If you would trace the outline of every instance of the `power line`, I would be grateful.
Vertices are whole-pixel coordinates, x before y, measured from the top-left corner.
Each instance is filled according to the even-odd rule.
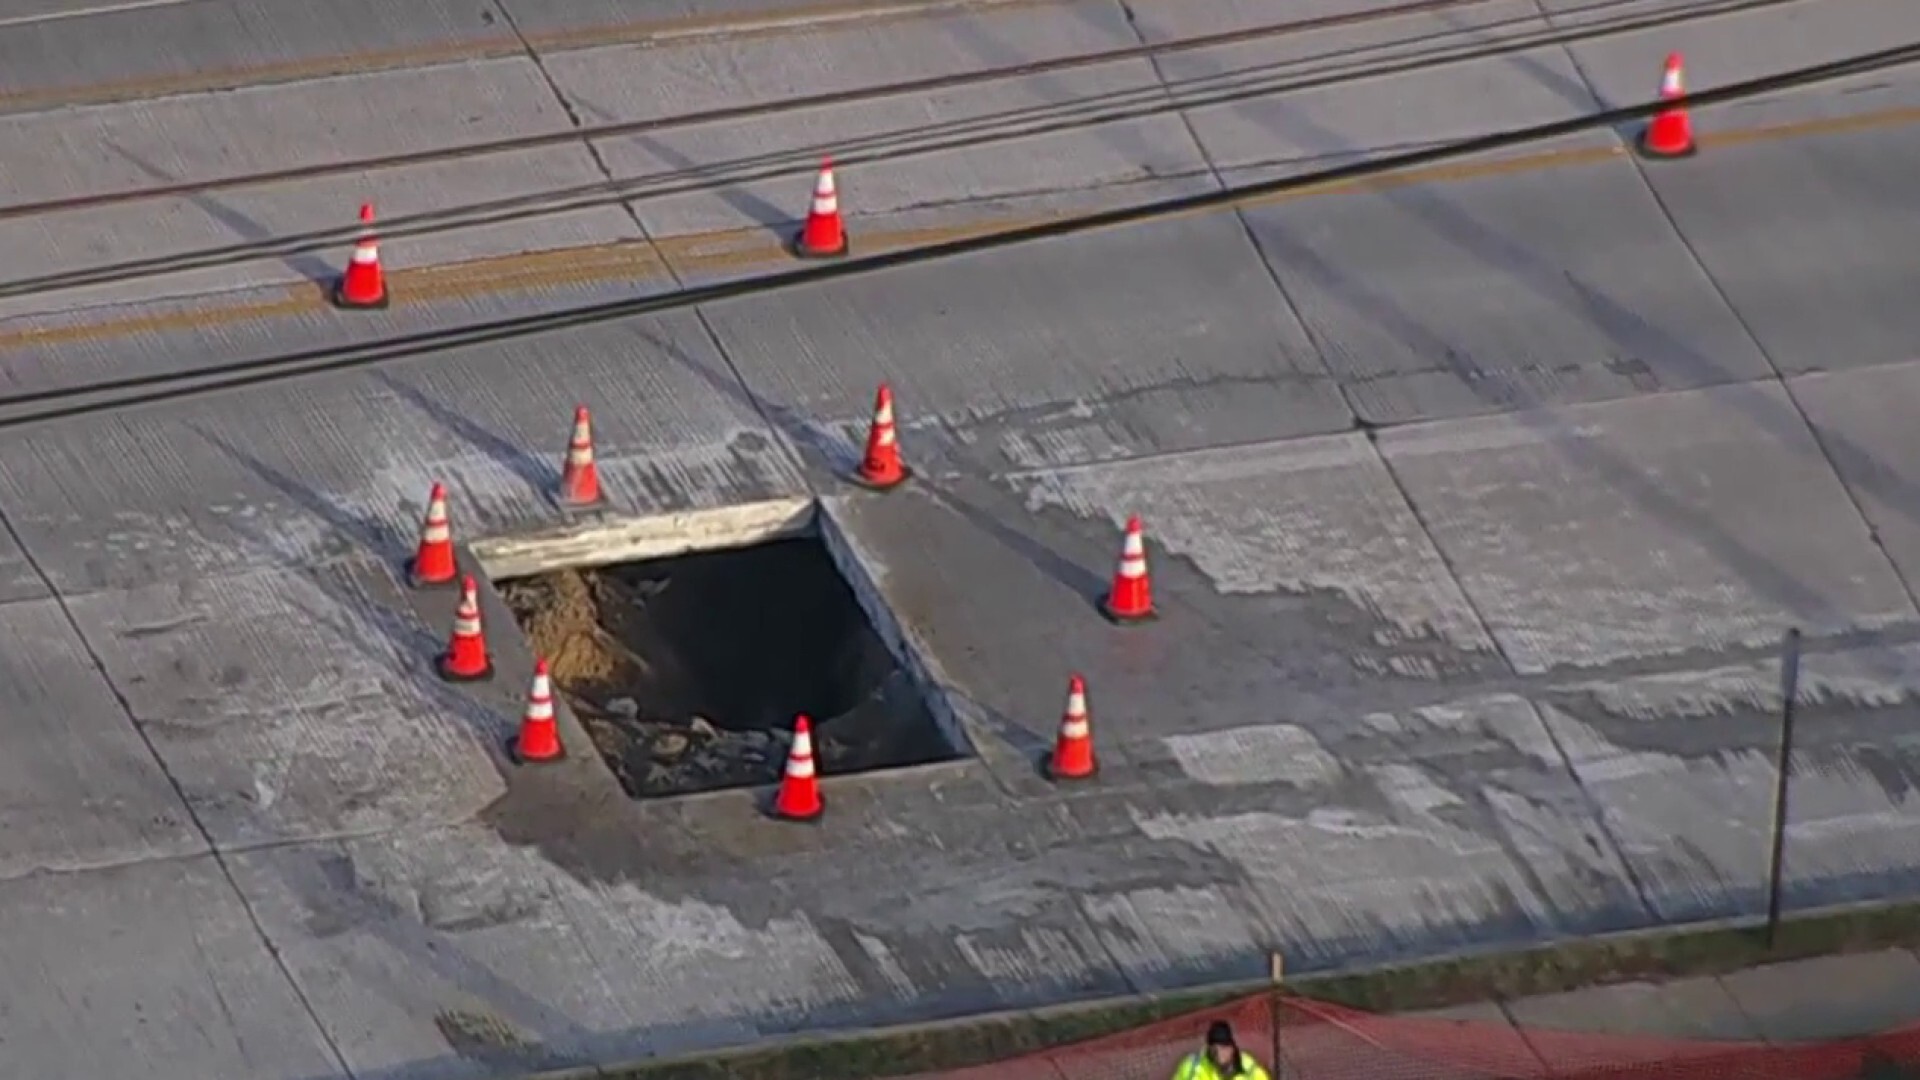
[[[1666,108],[1708,106],[1920,62],[1920,42],[1737,83],[1668,101],[1655,101],[1493,134],[1303,174],[1116,208],[1009,230],[763,276],[410,335],[364,345],[315,349],[219,365],[192,372],[134,376],[81,387],[0,397],[0,408],[127,392],[127,396],[0,418],[0,428],[68,418],[412,358],[472,345],[485,344],[875,273],[880,271],[1227,206],[1304,189],[1340,185],[1454,159],[1514,148],[1646,118]]]
[[[1069,132],[1111,123],[1337,85],[1355,79],[1394,76],[1545,47],[1567,45],[1699,19],[1805,2],[1798,0],[1709,0],[1643,18],[1599,23],[1481,46],[1453,47],[1382,65],[1335,68],[1277,83],[1236,84],[1236,80],[1300,63],[1291,61],[1135,88],[1058,105],[1033,106],[941,125],[864,137],[839,144],[836,159],[842,166],[905,159],[1011,140]],[[621,203],[641,202],[781,177],[812,166],[827,146],[747,157],[700,168],[612,182],[607,181],[409,215],[382,223],[378,234],[385,240],[507,223]],[[123,283],[166,274],[311,253],[335,247],[358,233],[353,225],[50,274],[0,284],[0,297],[22,297],[82,286]],[[1455,31],[1381,45],[1360,46],[1315,57],[1321,60],[1451,36]],[[1539,22],[1538,16],[1526,15],[1476,28],[1484,31],[1511,24]],[[1586,13],[1643,0],[1609,0],[1577,10]],[[1099,105],[1125,97],[1144,101],[1102,112]],[[1186,96],[1189,89],[1224,83],[1215,93]],[[1048,122],[1012,128],[1012,120],[1050,118]],[[953,137],[920,143],[936,133]],[[710,177],[672,184],[679,177]]]
[[[1301,19],[1191,37],[909,81],[802,96],[775,102],[729,106],[674,116],[591,125],[428,150],[419,150],[320,165],[301,166],[115,192],[77,196],[0,208],[0,220],[170,196],[180,196],[348,173],[449,161],[593,140],[653,133],[669,129],[761,117],[778,113],[849,104],[886,97],[928,93],[982,83],[1191,51],[1488,4],[1494,0],[1413,0],[1386,8]]]

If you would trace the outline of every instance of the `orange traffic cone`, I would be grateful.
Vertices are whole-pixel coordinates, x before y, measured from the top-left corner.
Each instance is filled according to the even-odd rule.
[[[451,637],[447,650],[438,660],[437,667],[442,679],[455,682],[473,682],[490,678],[493,672],[486,645],[475,579],[470,574],[462,580],[460,601],[456,609]]]
[[[362,236],[356,243],[348,268],[334,290],[333,299],[336,306],[345,309],[385,309],[390,301],[379,259],[377,240],[373,232],[374,211],[372,203],[362,205],[360,216],[363,225]]]
[[[823,815],[824,805],[815,769],[808,718],[803,715],[796,718],[791,748],[773,805],[773,816],[787,820],[809,822],[818,820]]]
[[[1688,111],[1684,106],[1673,106],[1664,109],[1653,117],[1639,140],[1640,149],[1645,156],[1658,159],[1691,157],[1697,149],[1693,136]],[[1684,97],[1683,59],[1679,52],[1667,56],[1659,96],[1662,101],[1670,102]]]
[[[844,256],[849,249],[849,241],[838,206],[836,189],[831,159],[825,159],[818,174],[810,207],[804,226],[795,243],[795,253],[804,258],[826,258]]]
[[[576,409],[559,490],[561,502],[571,506],[590,506],[602,500],[594,454],[589,409],[581,404]]]
[[[1067,703],[1060,725],[1055,749],[1047,763],[1047,774],[1056,780],[1086,779],[1094,776],[1098,769],[1094,753],[1084,679],[1076,673],[1070,679]]]
[[[888,490],[910,479],[911,472],[903,463],[899,450],[895,425],[892,393],[888,384],[882,383],[878,390],[864,457],[855,476],[856,482],[873,490]]]
[[[409,567],[409,581],[415,588],[448,584],[455,580],[457,572],[446,494],[442,484],[436,481],[431,489],[427,511],[420,531],[417,552]]]
[[[558,734],[553,701],[549,665],[545,659],[539,659],[536,665],[519,733],[511,748],[515,760],[523,764],[553,762],[566,756]]]
[[[1155,617],[1143,537],[1143,528],[1139,515],[1132,515],[1127,522],[1122,551],[1109,594],[1102,602],[1102,610],[1113,621],[1123,623],[1147,620]]]

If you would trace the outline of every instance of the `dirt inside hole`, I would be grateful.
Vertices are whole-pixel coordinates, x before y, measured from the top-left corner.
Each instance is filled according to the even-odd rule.
[[[797,713],[813,720],[816,758],[823,773],[847,773],[955,758],[907,676],[872,629],[851,590],[816,539],[794,539],[748,548],[582,570],[565,570],[500,583],[499,588],[539,655],[548,658],[555,682],[630,795],[653,797],[775,782],[783,767]]]

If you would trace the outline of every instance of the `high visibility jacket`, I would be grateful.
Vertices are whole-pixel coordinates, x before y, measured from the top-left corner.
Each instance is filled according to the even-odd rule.
[[[1223,1072],[1215,1063],[1210,1055],[1204,1052],[1196,1052],[1186,1056],[1175,1071],[1172,1080],[1270,1080],[1268,1073],[1252,1055],[1241,1051],[1237,1071],[1230,1074]]]

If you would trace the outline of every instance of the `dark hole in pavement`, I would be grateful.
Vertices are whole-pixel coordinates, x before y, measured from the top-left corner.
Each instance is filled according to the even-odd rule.
[[[803,712],[813,720],[816,758],[823,774],[841,774],[956,758],[913,685],[868,622],[854,595],[818,540],[806,537],[746,548],[579,570],[564,570],[498,583],[537,655],[548,658],[557,691],[566,697],[630,796],[653,797],[776,782],[784,765],[794,718]]]

